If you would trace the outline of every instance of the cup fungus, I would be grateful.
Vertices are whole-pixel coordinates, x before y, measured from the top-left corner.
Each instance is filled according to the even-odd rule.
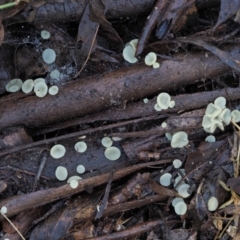
[[[74,180],[78,181],[82,179],[81,177],[77,176],[74,176],[70,177],[67,181],[67,183],[69,183],[73,180]]]
[[[171,183],[172,175],[170,173],[166,173],[164,174],[160,177],[159,181],[162,186],[169,186]]]
[[[191,187],[187,184],[184,184],[180,185],[178,189],[178,193],[184,198],[186,198],[190,196],[189,192],[188,194],[188,189]]]
[[[52,95],[56,95],[57,94],[59,90],[58,86],[54,86],[56,85],[52,86],[48,89],[49,94]]]
[[[0,211],[1,213],[2,214],[6,214],[7,212],[7,207],[6,206],[2,206]]]
[[[42,39],[46,40],[50,38],[51,35],[50,32],[46,31],[47,30],[43,30],[42,29],[41,34]]]
[[[74,147],[77,152],[82,153],[86,151],[87,149],[87,145],[84,141],[80,141],[76,143]]]
[[[58,145],[55,145],[51,148],[50,153],[50,154],[53,158],[58,159],[64,156],[66,152],[66,150],[64,146],[60,144],[56,144]]]
[[[46,95],[48,91],[48,87],[46,83],[44,82],[38,82],[34,87],[34,91],[36,95],[36,96],[41,97],[47,96]]]
[[[157,55],[153,52],[148,53],[145,57],[145,64],[149,66],[151,66],[156,62],[157,58]]]
[[[185,184],[185,182],[180,180],[182,180],[182,178],[183,177],[179,176],[175,178],[177,179],[174,180],[174,185],[173,185],[176,190],[178,190],[179,187],[183,184]],[[179,185],[178,183],[181,181],[181,182]]]
[[[221,121],[223,121],[224,124],[229,125],[231,121],[231,113],[230,109],[226,108],[222,110],[218,117]]]
[[[184,215],[187,211],[187,206],[185,202],[178,202],[174,207],[174,209],[176,213],[176,214],[180,215]]]
[[[78,165],[76,170],[78,170],[76,171],[80,174],[83,174],[85,171],[85,167],[82,165]]]
[[[215,136],[211,135],[210,135],[206,137],[205,140],[207,142],[216,142],[216,140]]]
[[[70,187],[74,189],[78,187],[78,183],[79,184],[77,180],[74,179],[70,181]]]
[[[103,146],[107,148],[107,147],[111,147],[113,143],[111,138],[107,137],[103,137],[105,138],[102,138],[101,142]]]
[[[208,201],[208,205],[207,203],[208,209],[210,211],[215,211],[218,207],[218,201],[216,197],[211,197]]]
[[[27,94],[28,93],[29,93],[33,90],[34,84],[33,80],[31,79],[29,79],[25,81],[24,82],[22,86],[22,91]]]
[[[172,134],[170,133],[165,133],[166,138],[170,141],[172,140]]]
[[[235,122],[235,123],[240,121],[240,114],[239,110],[233,110],[231,113],[231,117],[233,122]]]
[[[160,66],[161,65],[157,62],[153,63],[152,67],[155,69],[159,68]]]
[[[167,123],[166,122],[162,122],[161,126],[162,128],[166,128],[167,127]]]
[[[106,148],[106,150],[104,152],[105,157],[109,160],[114,161],[119,159],[121,155],[121,151],[116,147],[108,147],[110,148]]]
[[[56,54],[54,50],[49,48],[48,48],[44,50],[42,54],[43,61],[48,64],[50,64],[54,62],[56,58]]]
[[[178,169],[179,168],[182,166],[182,161],[178,159],[175,159],[173,162],[173,164],[174,168]]]
[[[174,208],[176,204],[180,202],[184,202],[184,200],[182,198],[176,197],[172,200],[172,205]]]
[[[130,63],[136,63],[138,60],[135,56],[136,49],[135,51],[131,45],[126,45],[123,51],[123,56],[126,61]]]
[[[129,44],[129,46],[130,44],[135,51],[136,51],[138,42],[140,40],[136,39],[134,39],[130,41]]]
[[[33,81],[34,82],[34,86],[40,82],[41,82],[45,83],[45,79],[43,78],[38,78]]]
[[[68,173],[66,168],[62,166],[58,166],[55,172],[55,174],[56,178],[60,181],[63,181],[67,179]]]
[[[119,137],[118,137],[112,137],[113,142],[114,141],[119,141],[123,139]]]
[[[175,105],[175,101],[170,101],[169,106],[171,108],[173,108]]]
[[[20,90],[23,84],[22,80],[20,79],[12,79],[5,87],[6,91],[9,92],[16,92]]]
[[[157,111],[162,111],[162,109],[158,104],[157,102],[154,106],[154,109]]]
[[[148,103],[149,99],[148,101],[148,98],[144,98],[143,101],[145,104]]]
[[[226,99],[223,97],[219,97],[215,99],[214,104],[216,106],[220,107],[222,109],[226,107]]]
[[[181,131],[176,133],[172,136],[171,145],[171,147],[174,148],[181,148],[185,146],[189,143],[188,136],[186,132]]]
[[[220,107],[213,104],[214,103],[209,103],[207,107],[205,113],[208,117],[213,118],[217,117],[220,113],[221,112],[221,108]]]
[[[171,98],[169,94],[164,92],[165,93],[160,93],[157,98],[157,103],[160,107],[160,108],[164,109],[168,109],[169,107],[169,103],[170,105]]]
[[[52,79],[59,79],[60,75],[60,72],[56,69],[52,71],[51,70],[50,77]]]

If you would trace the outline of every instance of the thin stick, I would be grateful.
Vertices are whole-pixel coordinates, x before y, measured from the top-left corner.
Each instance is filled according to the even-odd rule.
[[[1,214],[10,224],[16,231],[20,236],[23,240],[26,240],[20,232],[11,221],[9,218],[8,220],[8,218],[5,214],[1,213]]]

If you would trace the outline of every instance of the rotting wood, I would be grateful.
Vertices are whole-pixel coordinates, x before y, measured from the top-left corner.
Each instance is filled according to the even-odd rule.
[[[153,220],[145,222],[136,224],[135,225],[124,230],[123,231],[111,233],[110,235],[101,236],[97,237],[89,238],[89,240],[117,240],[131,237],[136,236],[142,233],[149,231],[155,227],[160,224],[162,224],[162,220]],[[165,223],[166,225],[176,223],[179,221],[166,221]],[[77,237],[76,239],[78,239]]]
[[[121,109],[111,108],[107,110],[97,113],[92,114],[85,117],[75,119],[55,124],[52,126],[44,127],[40,130],[36,132],[38,135],[47,133],[69,127],[76,126],[81,124],[94,122],[99,121],[117,121],[124,120],[128,119],[141,118],[145,117],[144,120],[151,120],[146,118],[148,116],[159,116],[159,114],[163,118],[170,116],[172,116],[168,114],[177,113],[180,111],[187,111],[200,108],[205,107],[211,102],[213,102],[217,97],[222,96],[226,98],[228,102],[229,101],[240,99],[240,88],[225,88],[225,89],[189,94],[183,94],[176,96],[171,96],[171,99],[175,101],[175,105],[174,108],[169,108],[160,112],[156,112],[154,106],[156,102],[156,98],[152,99],[149,99],[148,103],[146,104],[141,101],[136,102],[127,104],[125,109]]]
[[[24,235],[25,235],[32,225],[32,222],[36,219],[40,217],[45,212],[44,208],[38,208],[37,211],[34,209],[32,209],[32,210],[20,213],[13,221],[14,224],[20,232]],[[18,233],[13,229],[13,232],[6,231],[6,228],[5,231],[6,232],[1,239],[8,239],[15,240],[19,240],[21,239]],[[9,227],[12,228],[11,224]]]
[[[90,1],[83,0],[79,0],[75,1],[67,0],[63,1],[63,3],[56,0],[54,1],[48,1],[44,2],[39,6],[38,1],[30,4],[26,7],[22,13],[17,16],[17,19],[22,20],[27,20],[28,22],[39,23],[51,23],[71,21],[79,21],[81,17],[86,4],[86,3]],[[108,1],[108,10],[106,14],[106,18],[119,18],[128,17],[132,16],[139,15],[146,12],[146,11],[150,11],[154,4],[155,0],[137,0],[133,1],[123,0],[118,0],[114,1]],[[199,9],[217,7],[220,5],[220,0],[211,0],[213,1],[205,0],[197,0],[196,5]]]
[[[47,96],[41,99],[31,96],[23,96],[23,93],[18,93],[13,97],[9,97],[13,100],[10,102],[8,97],[0,99],[0,113],[1,111],[0,124],[1,128],[20,125],[28,127],[47,125],[55,122],[87,115],[97,111],[103,110],[112,106],[119,106],[131,100],[134,100],[169,89],[173,87],[178,87],[204,79],[223,74],[232,70],[222,63],[217,57],[213,56],[206,57],[204,53],[201,54],[181,55],[176,56],[181,60],[178,63],[170,60],[162,61],[160,69],[153,69],[143,64],[138,64],[131,67],[123,68],[113,72],[83,79],[79,81],[75,81],[61,88],[59,94],[53,97]],[[240,60],[239,45],[224,49],[236,60]]]
[[[60,199],[66,197],[70,196],[74,194],[79,193],[87,189],[91,189],[102,184],[106,183],[109,179],[110,174],[105,174],[98,176],[93,177],[88,179],[80,180],[77,189],[72,189],[68,183],[58,188],[52,188],[45,190],[34,192],[27,194],[19,195],[9,198],[0,201],[0,206],[6,206],[9,211],[5,214],[10,217],[28,209],[35,208]],[[171,162],[171,160],[161,160],[155,162],[140,164],[129,167],[116,171],[113,175],[113,180],[119,179],[127,175],[143,168],[152,165],[163,164]]]

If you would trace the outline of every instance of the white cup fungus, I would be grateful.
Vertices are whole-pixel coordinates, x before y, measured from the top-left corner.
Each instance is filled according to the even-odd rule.
[[[49,94],[52,95],[56,95],[57,94],[59,90],[58,86],[52,85],[54,86],[51,86],[48,90]]]
[[[154,109],[157,111],[162,111],[162,109],[158,104],[157,102],[154,106]]]
[[[1,213],[2,214],[6,214],[7,212],[7,207],[6,206],[2,206],[0,211]]]
[[[219,119],[213,119],[212,121],[212,125],[210,127],[210,133],[213,133],[216,129],[217,127],[221,129],[223,132],[224,128],[222,121]]]
[[[111,147],[113,143],[111,138],[107,137],[103,137],[105,138],[102,138],[101,143],[103,146],[107,148],[107,147]]]
[[[210,128],[212,124],[212,118],[207,115],[204,115],[203,117],[202,126],[205,128]]]
[[[162,122],[161,126],[162,128],[166,128],[167,127],[167,123],[166,122]]]
[[[50,64],[54,62],[56,58],[56,54],[54,50],[49,48],[48,48],[44,50],[42,54],[43,61],[48,64]]]
[[[164,93],[160,93],[157,97],[157,103],[160,107],[160,108],[164,109],[168,109],[169,107],[169,106],[171,99],[170,95],[168,93],[162,92]]]
[[[55,174],[56,178],[60,181],[63,181],[67,179],[68,173],[67,169],[66,168],[62,166],[58,166],[55,172]]]
[[[12,79],[5,87],[6,91],[9,92],[16,92],[20,90],[23,84],[22,80],[20,79]]]
[[[51,148],[50,153],[50,154],[53,158],[58,159],[64,156],[66,152],[66,150],[64,146],[60,144],[56,144],[58,145],[55,145]]]
[[[182,176],[177,176],[179,177],[176,177],[174,181],[174,185],[173,185],[176,190],[178,190],[178,189],[182,184],[186,184],[185,183],[183,180],[178,186],[178,183],[182,180]]]
[[[218,202],[217,198],[213,196],[214,197],[212,197],[208,200],[208,204],[207,204],[209,212],[210,211],[215,211],[218,207]]]
[[[36,95],[36,96],[41,97],[47,96],[46,95],[48,91],[48,87],[46,83],[42,82],[38,82],[34,87],[34,91]]]
[[[231,113],[230,109],[226,108],[222,110],[218,117],[221,121],[223,121],[224,124],[229,125],[231,121]]]
[[[205,113],[208,117],[213,118],[217,117],[220,113],[222,109],[218,106],[217,106],[212,103],[209,103],[207,107]]]
[[[170,133],[165,133],[165,137],[170,141],[172,140],[172,134]]]
[[[22,91],[27,94],[28,93],[29,93],[33,90],[34,86],[34,83],[32,79],[29,79],[25,81],[24,82],[22,86]]]
[[[184,200],[182,198],[176,197],[172,200],[172,205],[174,208],[176,204],[180,202],[184,202]]]
[[[74,180],[78,181],[82,179],[81,177],[76,175],[77,176],[74,176],[70,177],[67,181],[67,183],[69,183],[73,180]]]
[[[177,190],[180,195],[184,198],[186,198],[190,196],[189,192],[188,194],[188,189],[190,189],[190,186],[187,184],[183,184],[179,186],[178,190]]]
[[[171,145],[171,147],[174,148],[181,148],[185,146],[189,143],[188,136],[186,132],[181,131],[176,133],[172,136]]]
[[[166,173],[164,174],[160,177],[159,181],[162,186],[169,186],[171,183],[172,175],[170,173]]]
[[[206,137],[205,140],[207,142],[212,142],[210,143],[215,142],[216,142],[216,140],[215,136],[211,135],[210,135]]]
[[[34,82],[34,86],[40,82],[41,82],[45,83],[45,79],[43,78],[38,78],[33,81]]]
[[[123,139],[119,137],[118,137],[112,137],[113,142],[114,141],[119,141]]]
[[[59,70],[55,69],[56,70],[51,71],[50,76],[51,79],[59,79],[60,75],[60,74]]]
[[[161,65],[157,62],[153,63],[152,67],[155,69],[159,68],[160,66]]]
[[[169,106],[171,108],[173,108],[175,105],[175,101],[170,101]]]
[[[149,99],[148,101],[148,98],[144,98],[143,101],[145,104],[148,103]]]
[[[226,98],[225,98],[221,96],[221,97],[216,98],[214,102],[214,105],[220,107],[222,109],[226,107]]]
[[[239,110],[233,110],[231,113],[231,117],[232,121],[236,123],[240,121],[240,114]]]
[[[119,159],[121,155],[121,151],[116,147],[108,147],[110,148],[106,148],[106,150],[104,152],[105,157],[109,160],[114,161]]]
[[[70,181],[70,186],[71,188],[76,189],[77,188],[79,184],[77,180],[74,179]]]
[[[145,64],[149,66],[151,66],[156,62],[157,58],[157,57],[156,53],[152,52],[148,53],[145,57]]]
[[[135,50],[136,52],[138,41],[140,40],[136,39],[134,39],[130,41],[129,44],[130,45],[132,46],[133,50]]]
[[[87,145],[84,141],[80,141],[76,143],[74,147],[77,152],[82,153],[86,151],[87,149]]]
[[[136,49],[135,51],[131,45],[127,45],[123,50],[123,56],[126,61],[130,63],[136,63],[138,60],[135,56]]]
[[[42,39],[46,40],[50,38],[51,35],[50,32],[46,31],[47,30],[43,30],[42,29],[41,34]]]
[[[78,170],[76,171],[80,174],[83,174],[85,171],[85,167],[82,165],[78,165],[76,170]]]
[[[178,169],[179,168],[182,166],[182,161],[178,159],[175,159],[173,162],[173,164],[174,168]]]
[[[176,213],[176,214],[180,215],[184,215],[187,211],[187,206],[185,202],[178,202],[174,207],[174,209]]]

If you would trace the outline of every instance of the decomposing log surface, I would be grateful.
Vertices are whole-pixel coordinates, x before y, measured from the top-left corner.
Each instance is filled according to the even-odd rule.
[[[187,239],[191,240],[222,239],[239,239],[239,213],[240,97],[239,74],[240,70],[239,15],[240,8],[239,1],[181,0],[177,1],[159,0],[155,1],[149,0],[91,0],[61,0],[29,1],[22,0],[0,3],[0,200],[0,210],[1,240],[14,239],[46,240],[115,239]],[[54,51],[51,61],[43,58],[43,54],[48,47]],[[27,93],[22,91],[21,81],[12,79],[20,79],[31,88]],[[53,84],[58,91],[54,96],[47,91]],[[42,83],[31,82],[42,77]],[[54,145],[58,145],[56,151],[54,156]],[[78,141],[83,148],[77,146]],[[41,93],[45,96],[37,97]]]

